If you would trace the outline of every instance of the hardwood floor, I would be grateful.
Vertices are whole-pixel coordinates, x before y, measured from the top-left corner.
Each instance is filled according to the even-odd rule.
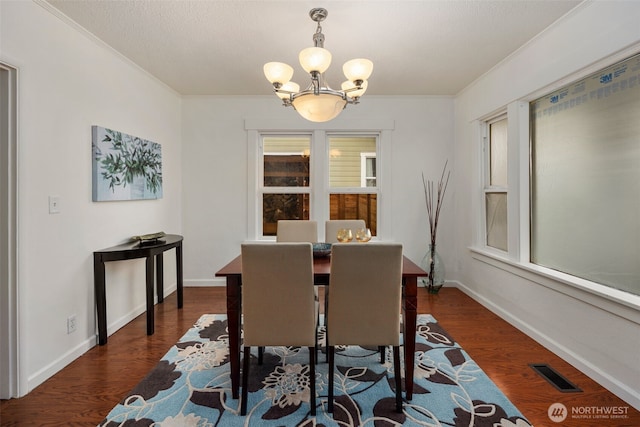
[[[418,313],[431,313],[449,334],[461,345],[534,426],[640,426],[640,412],[617,397],[455,288],[442,288],[440,295],[429,295],[424,288],[419,288]],[[108,345],[95,347],[24,397],[19,399],[3,400],[0,404],[0,426],[96,426],[125,394],[131,390],[203,313],[225,313],[225,288],[185,288],[183,310],[177,310],[175,293],[166,298],[163,304],[156,305],[156,326],[154,335],[146,336],[145,315],[140,316],[109,337]],[[616,407],[627,411],[627,418],[615,419],[581,419],[569,417],[559,425],[551,421],[546,413],[550,405],[557,402],[563,403],[571,413],[573,407],[583,412],[592,408]],[[582,393],[561,393],[531,369],[528,363],[547,363],[581,389]]]

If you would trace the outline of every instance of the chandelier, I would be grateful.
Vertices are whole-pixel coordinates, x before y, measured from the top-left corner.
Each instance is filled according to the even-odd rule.
[[[305,119],[315,122],[325,122],[337,117],[347,104],[358,104],[360,98],[366,91],[368,84],[367,80],[373,71],[373,63],[367,59],[353,59],[346,62],[343,66],[343,71],[347,79],[341,86],[341,90],[335,90],[330,88],[324,79],[324,73],[330,66],[332,57],[330,52],[324,48],[324,37],[320,23],[327,17],[328,11],[323,8],[314,8],[309,13],[311,19],[317,23],[317,29],[313,37],[314,47],[305,48],[299,54],[299,61],[303,69],[310,74],[311,84],[304,90],[300,92],[300,86],[291,80],[293,73],[293,68],[287,64],[279,62],[269,62],[264,65],[264,73],[268,81],[273,85],[275,94],[283,101],[284,106],[291,106]]]

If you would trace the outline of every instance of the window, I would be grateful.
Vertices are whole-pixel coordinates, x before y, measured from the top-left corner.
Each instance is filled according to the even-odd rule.
[[[255,202],[248,203],[257,214],[256,231],[257,238],[268,238],[277,234],[277,221],[283,219],[307,220],[312,218],[322,224],[329,219],[364,219],[373,236],[378,236],[379,183],[378,170],[379,134],[350,134],[342,132],[338,134],[316,131],[305,134],[280,134],[268,133],[256,134],[259,141],[256,152]]]
[[[640,179],[640,68],[640,54],[606,68],[531,102],[531,238],[530,247],[532,263],[615,288],[640,295]]]
[[[372,236],[377,236],[377,210],[378,196],[376,168],[377,136],[329,136],[329,172],[330,194],[329,198],[330,212],[330,219],[363,219],[371,230]]]
[[[376,239],[392,239],[391,204],[382,202],[382,195],[391,191],[390,164],[387,158],[391,152],[392,135],[395,124],[393,120],[383,118],[363,119],[353,123],[332,122],[328,124],[296,122],[296,128],[290,128],[289,122],[263,118],[244,119],[248,146],[247,239],[270,240],[275,239],[277,220],[285,218],[310,219],[318,221],[320,230],[324,230],[324,221],[331,219],[364,219]],[[324,239],[321,231],[318,238]]]
[[[260,187],[262,207],[262,227],[264,236],[276,236],[277,221],[283,219],[297,219],[302,220],[309,219],[310,205],[310,136],[265,136],[262,140],[262,183]]]
[[[376,153],[361,153],[361,187],[376,187]]]
[[[507,192],[508,185],[507,178],[507,116],[501,116],[486,122],[486,134],[484,138],[485,144],[483,148],[485,155],[484,213],[484,245],[504,251],[508,250]]]

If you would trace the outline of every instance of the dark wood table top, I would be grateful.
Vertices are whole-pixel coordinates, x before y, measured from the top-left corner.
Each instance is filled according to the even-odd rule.
[[[174,247],[180,244],[184,240],[182,235],[167,234],[158,240],[158,242],[151,244],[142,244],[138,241],[132,241],[124,243],[111,247],[96,251],[94,251],[94,256],[100,257],[104,261],[131,259],[140,258],[156,255],[166,250]]]
[[[241,255],[239,255],[232,260],[215,274],[216,277],[224,277],[237,275],[241,275],[242,269]],[[405,256],[403,256],[403,266],[402,273],[403,277],[423,277],[427,273]],[[329,276],[330,274],[331,256],[326,257],[314,257],[314,276]]]

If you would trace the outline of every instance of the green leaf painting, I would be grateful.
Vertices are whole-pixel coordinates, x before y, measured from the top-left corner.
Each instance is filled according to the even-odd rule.
[[[93,182],[93,201],[137,200],[142,199],[157,199],[162,198],[162,168],[161,145],[144,139],[113,130],[97,126],[92,126]]]

